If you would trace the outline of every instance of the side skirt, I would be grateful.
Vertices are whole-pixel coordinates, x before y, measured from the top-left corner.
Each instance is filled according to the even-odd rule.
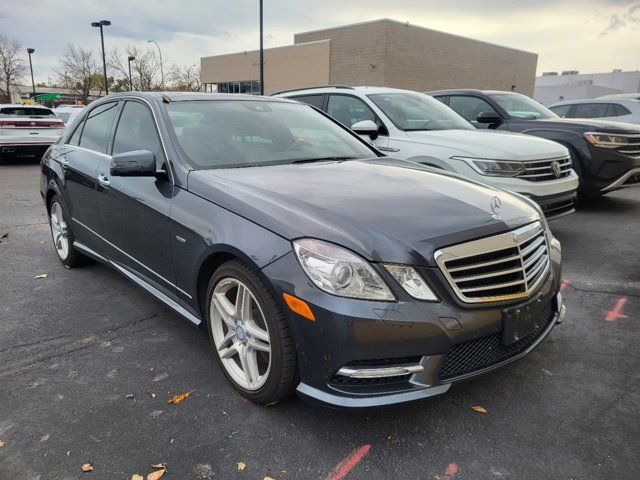
[[[200,325],[203,321],[191,313],[181,305],[133,273],[103,256],[76,240],[73,245],[84,254],[98,261],[114,268],[124,276],[141,287],[191,322],[196,325]]]

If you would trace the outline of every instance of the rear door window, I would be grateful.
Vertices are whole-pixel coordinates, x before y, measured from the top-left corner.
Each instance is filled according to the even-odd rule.
[[[320,109],[324,108],[323,107],[324,96],[322,93],[317,95],[304,95],[300,96],[290,97],[289,98],[302,102],[306,103]]]
[[[0,114],[4,115],[27,116],[31,117],[40,116],[46,117],[49,116],[55,116],[52,110],[45,108],[27,107],[29,106],[18,106],[16,107],[6,107],[0,108]]]
[[[80,139],[79,146],[91,150],[101,153],[107,153],[107,143],[117,111],[118,102],[106,103],[95,108],[88,114]]]
[[[586,103],[582,104],[576,104],[574,110],[572,114],[572,118],[601,118],[607,116],[607,112],[608,104],[604,103]]]
[[[475,121],[478,115],[483,112],[495,112],[495,111],[488,102],[480,98],[471,96],[450,96],[449,103],[449,107],[451,108],[468,121]]]

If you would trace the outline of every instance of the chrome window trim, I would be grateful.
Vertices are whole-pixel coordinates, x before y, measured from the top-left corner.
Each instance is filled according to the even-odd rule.
[[[89,227],[84,224],[80,221],[75,218],[72,218],[73,222],[74,222],[81,226],[103,241],[123,254],[147,270],[163,281],[167,284],[174,288],[190,299],[193,297],[181,289],[176,285],[165,278],[126,252],[109,241]],[[113,263],[115,266],[115,262],[110,262]]]
[[[490,303],[525,298],[529,297],[539,286],[547,276],[550,270],[549,243],[544,227],[540,221],[537,221],[508,232],[439,249],[434,254],[434,258],[444,276],[459,299],[465,303]],[[523,292],[503,295],[480,297],[467,297],[464,289],[460,289],[452,276],[446,266],[446,262],[514,248],[518,248],[520,263],[523,274],[524,280],[510,282],[515,285],[524,283],[525,287]],[[537,261],[539,265],[535,267],[535,271],[542,269],[542,273],[536,278],[534,283],[529,286],[523,260],[523,254],[520,250],[520,246],[529,239],[542,233],[547,250],[546,256],[542,255]],[[492,289],[485,287],[475,287],[473,291],[480,291],[484,289]],[[496,262],[489,261],[488,264],[495,264]],[[541,263],[540,258],[545,258]],[[455,266],[451,271],[456,271]],[[475,265],[483,265],[483,262]]]

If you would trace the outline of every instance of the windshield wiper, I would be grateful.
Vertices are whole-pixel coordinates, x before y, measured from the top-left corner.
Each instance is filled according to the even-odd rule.
[[[323,157],[303,159],[299,159],[291,161],[292,164],[296,164],[311,163],[325,161],[343,161],[361,158],[362,157],[342,156],[329,156],[327,157]]]

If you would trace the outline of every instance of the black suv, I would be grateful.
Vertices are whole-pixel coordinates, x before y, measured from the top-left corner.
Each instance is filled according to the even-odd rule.
[[[480,128],[498,129],[529,134],[556,141],[564,145],[569,149],[573,162],[573,166],[580,178],[579,192],[585,197],[592,198],[614,190],[635,185],[640,187],[640,127],[629,124],[589,119],[571,119],[561,118],[537,102],[522,94],[502,91],[486,91],[471,89],[455,89],[425,92],[444,103]]]

